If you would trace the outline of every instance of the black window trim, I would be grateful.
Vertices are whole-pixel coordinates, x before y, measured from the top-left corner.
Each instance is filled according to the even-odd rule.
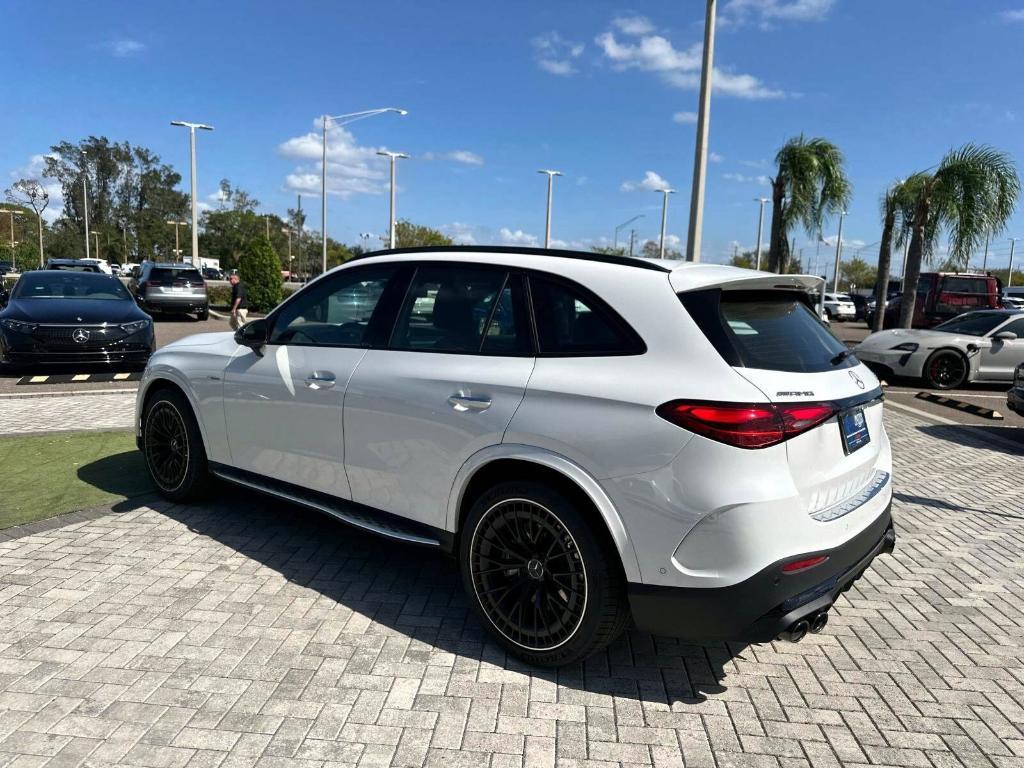
[[[645,354],[649,350],[643,339],[627,321],[609,304],[595,293],[579,283],[563,276],[540,270],[523,270],[529,301],[529,311],[536,357],[541,358],[584,358],[637,356]],[[532,291],[530,284],[530,277],[537,277],[563,286],[578,294],[581,300],[593,311],[603,312],[610,320],[615,327],[629,342],[629,347],[618,350],[543,353],[541,349]]]
[[[350,349],[371,349],[379,347],[380,326],[384,324],[390,313],[392,322],[397,311],[389,300],[398,285],[404,286],[402,280],[407,271],[401,264],[393,262],[374,264],[363,264],[339,271],[308,284],[293,293],[276,307],[266,316],[268,345],[300,347]],[[395,271],[388,279],[387,284],[371,315],[363,342],[358,344],[320,343],[270,341],[280,314],[293,302],[313,290],[318,290],[359,273],[375,271],[390,268]]]
[[[397,302],[391,321],[391,328],[380,348],[393,352],[407,352],[421,354],[456,355],[468,355],[480,357],[531,358],[536,356],[536,345],[531,341],[529,350],[506,353],[495,353],[483,352],[483,346],[496,306],[492,307],[487,324],[484,328],[480,343],[475,351],[447,351],[443,350],[399,348],[393,346],[402,310],[420,269],[433,267],[478,269],[488,271],[504,273],[503,281],[496,295],[499,296],[506,286],[511,285],[513,306],[516,317],[517,334],[529,329],[521,315],[529,310],[529,305],[524,299],[525,282],[520,276],[517,282],[516,277],[521,275],[522,271],[508,265],[471,261],[433,260],[406,262],[408,273],[401,300]]]

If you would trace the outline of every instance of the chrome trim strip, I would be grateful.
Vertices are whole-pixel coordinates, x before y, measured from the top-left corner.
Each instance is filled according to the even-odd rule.
[[[385,528],[344,513],[337,509],[284,492],[271,487],[240,478],[228,472],[211,468],[210,472],[216,476],[229,482],[244,486],[263,493],[321,512],[353,526],[382,536],[415,544],[431,546],[440,546],[440,541],[429,539]]]
[[[856,494],[832,506],[811,514],[812,519],[821,522],[830,522],[838,519],[854,511],[865,504],[876,496],[889,484],[890,474],[880,470],[876,470],[869,483]]]

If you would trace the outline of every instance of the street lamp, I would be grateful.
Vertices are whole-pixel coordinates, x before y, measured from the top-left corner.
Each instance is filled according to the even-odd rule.
[[[188,222],[175,220],[165,220],[166,224],[174,226],[175,234],[175,254],[180,257],[179,226],[188,226]]]
[[[87,173],[87,169],[86,165],[87,159],[87,154],[84,150],[80,150],[80,154],[83,160],[82,171],[83,177],[82,181],[83,187],[83,206],[85,230],[85,244],[86,258],[90,258],[89,229],[88,200]]]
[[[375,154],[390,158],[390,208],[389,247],[393,250],[396,246],[396,159],[409,159],[409,154],[382,150]]]
[[[554,176],[563,176],[562,172],[555,170],[542,169],[537,172],[547,175],[547,194],[546,215],[544,248],[550,248],[551,232],[552,201],[553,183]]]
[[[669,188],[656,190],[663,194],[663,204],[661,222],[660,238],[659,243],[659,258],[665,259],[665,243],[667,219],[667,215],[668,199],[670,194],[674,194],[676,190]]]
[[[614,229],[613,248],[617,249],[618,233],[625,227],[639,219],[644,217],[644,214],[640,214],[635,216],[619,225]]]
[[[401,116],[407,115],[409,111],[399,108],[387,107],[334,116],[322,115],[322,179],[321,202],[322,224],[322,260],[323,271],[326,272],[327,256],[327,133],[328,124],[332,122],[339,126],[349,124],[358,120],[389,112],[394,112]]]
[[[707,160],[707,136],[709,129],[715,32],[716,0],[707,0],[699,104],[696,131],[695,154],[687,251],[687,261],[700,261],[701,255],[703,213]]]
[[[845,217],[849,214],[845,210],[840,213],[836,250],[835,262],[833,280],[833,292],[838,293],[840,264],[841,257],[843,224]]]
[[[754,200],[760,204],[758,224],[757,234],[756,255],[756,269],[760,271],[762,248],[763,224],[765,204],[770,201],[766,198],[755,198]]]
[[[171,121],[171,126],[188,127],[190,134],[190,159],[191,181],[191,209],[192,231],[192,244],[191,261],[194,266],[198,258],[198,214],[196,184],[197,186],[196,163],[196,145],[195,133],[196,129],[212,131],[213,127],[208,125],[183,121]]]

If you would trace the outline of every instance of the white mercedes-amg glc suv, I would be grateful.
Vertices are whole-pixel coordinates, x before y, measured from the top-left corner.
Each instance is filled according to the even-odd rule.
[[[815,277],[771,274],[723,266],[532,249],[452,246],[371,253],[327,273],[236,333],[201,334],[167,345],[153,354],[137,393],[138,442],[156,488],[173,500],[195,499],[211,477],[250,487],[399,541],[445,550],[458,560],[469,602],[505,649],[537,665],[560,665],[584,658],[608,645],[631,619],[643,630],[679,637],[763,642],[820,631],[834,602],[895,539],[891,516],[891,459],[878,380],[825,328],[813,309],[822,282]]]

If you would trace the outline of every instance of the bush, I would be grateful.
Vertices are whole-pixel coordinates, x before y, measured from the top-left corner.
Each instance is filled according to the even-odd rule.
[[[249,308],[258,312],[268,312],[282,300],[282,281],[280,260],[268,240],[264,236],[253,240],[243,252],[239,260],[239,276],[248,289]]]

